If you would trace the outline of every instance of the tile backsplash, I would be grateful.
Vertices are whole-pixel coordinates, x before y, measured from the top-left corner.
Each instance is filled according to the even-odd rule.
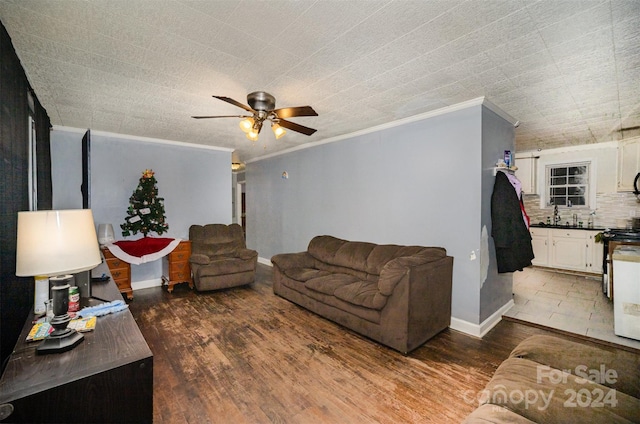
[[[625,228],[631,225],[631,218],[636,217],[640,217],[640,205],[634,193],[624,192],[622,193],[599,193],[596,197],[596,211],[594,223],[594,228]],[[552,208],[540,209],[540,195],[524,195],[523,199],[526,211],[530,218],[532,223],[546,222],[548,216],[553,217],[553,212]],[[589,212],[586,210],[582,210],[560,209],[561,223],[572,222],[572,215],[576,212],[586,228]]]

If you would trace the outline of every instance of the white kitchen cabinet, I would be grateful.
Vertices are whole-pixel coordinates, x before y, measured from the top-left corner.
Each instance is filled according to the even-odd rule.
[[[604,244],[601,242],[596,242],[595,238],[599,231],[588,231],[588,248],[587,257],[588,261],[587,266],[587,272],[597,273],[602,274],[603,272]]]
[[[530,228],[530,232],[532,239],[532,246],[534,254],[534,259],[532,260],[532,264],[538,266],[548,266],[549,260],[549,229],[543,228]]]
[[[602,273],[603,244],[595,242],[595,237],[598,231],[570,229],[531,227],[530,232],[532,239],[532,246],[535,257],[532,261],[532,265],[559,269],[592,273]]]
[[[516,155],[515,165],[519,168],[515,172],[516,177],[520,180],[524,194],[537,194],[537,183],[536,179],[537,157]]]
[[[634,186],[633,185],[635,177],[640,170],[640,138],[637,138],[620,142],[618,150],[618,174],[617,191],[623,192],[634,191]]]
[[[586,235],[583,230],[568,230],[552,229],[552,239],[549,266],[560,269],[582,271],[586,271],[586,260],[587,248]]]

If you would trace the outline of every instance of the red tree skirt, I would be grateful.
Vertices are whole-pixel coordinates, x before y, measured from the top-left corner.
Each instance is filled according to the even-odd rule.
[[[167,255],[177,247],[182,239],[145,237],[137,240],[129,240],[117,241],[107,247],[114,256],[128,263],[137,265],[148,262],[154,261]]]

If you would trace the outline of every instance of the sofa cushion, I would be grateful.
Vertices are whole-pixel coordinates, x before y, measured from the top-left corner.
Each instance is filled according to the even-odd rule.
[[[355,270],[367,274],[378,276],[388,261],[400,256],[409,256],[420,251],[422,247],[417,246],[377,245],[373,243],[342,240],[332,236],[317,236],[312,239],[308,247],[308,252],[319,261],[325,264]]]
[[[338,298],[352,304],[368,308],[380,310],[386,305],[387,297],[382,295],[379,291],[376,283],[361,280],[355,282],[337,287],[334,292],[334,295]]]
[[[214,259],[207,265],[199,267],[197,272],[199,277],[214,276],[245,272],[254,270],[254,266],[253,262],[235,258]]]
[[[192,242],[192,251],[202,254],[206,254],[210,256],[217,255],[231,254],[237,249],[246,248],[242,227],[237,224],[232,224],[228,225],[222,224],[208,224],[203,226],[199,225],[192,225],[189,229],[189,238]]]
[[[511,353],[511,357],[525,358],[556,369],[568,370],[572,373],[595,381],[606,386],[640,399],[640,355],[612,347],[594,346],[545,335],[534,335],[521,342]]]
[[[331,274],[329,272],[313,268],[291,268],[289,269],[282,269],[281,271],[288,277],[296,281],[305,282],[311,279],[326,276]]]
[[[330,295],[334,295],[336,289],[342,286],[358,281],[357,277],[351,275],[336,273],[311,279],[306,282],[305,285],[308,289],[318,292]]]
[[[433,258],[446,256],[446,251],[441,248],[433,248],[418,246],[403,246],[391,244],[379,245],[367,242],[355,242],[343,240],[332,236],[315,236],[310,242],[308,248],[308,253],[320,262],[319,266],[330,271],[336,272],[334,268],[339,267],[345,270],[353,270],[362,274],[353,273],[366,281],[375,281],[389,262],[397,258],[419,256],[426,252],[429,257]],[[429,262],[425,258],[421,258],[417,261]]]
[[[376,246],[376,244],[364,242],[351,242],[334,237],[326,236],[316,236],[310,242],[308,248],[308,252],[318,260],[329,265],[333,265],[352,269],[366,272],[367,257]]]
[[[331,274],[348,274],[353,276],[360,280],[365,280],[375,282],[377,282],[379,277],[378,275],[372,275],[362,271],[346,267],[328,264],[318,261],[317,260],[316,268],[326,271]]]
[[[490,404],[485,404],[480,406],[468,416],[466,418],[461,424],[535,424],[534,422],[504,407]]]
[[[239,241],[228,241],[230,242],[217,243],[192,242],[192,250],[194,250],[201,254],[203,254],[211,257],[215,256],[219,256],[232,255],[238,250],[243,248],[243,243]]]
[[[349,314],[349,321],[354,320],[362,319],[374,324],[379,324],[381,317],[381,311],[369,308],[366,308],[349,303],[337,298],[336,296],[323,293],[308,289],[303,283],[297,283],[294,285],[288,282],[283,284],[282,288],[294,291],[302,297],[296,299],[301,302],[299,304],[304,305],[308,308],[313,305],[310,309],[324,317],[335,321],[338,315],[345,313]],[[295,302],[299,303],[290,297],[286,297]],[[293,297],[297,297],[294,293]]]
[[[532,421],[542,423],[614,423],[631,423],[640,421],[640,399],[628,395],[602,385],[591,382],[560,370],[548,374],[541,369],[542,365],[531,360],[511,357],[507,359],[500,365],[482,393],[480,402],[503,406]]]

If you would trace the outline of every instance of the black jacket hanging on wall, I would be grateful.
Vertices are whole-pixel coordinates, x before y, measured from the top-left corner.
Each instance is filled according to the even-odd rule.
[[[495,243],[498,272],[503,273],[522,271],[523,267],[531,266],[531,261],[534,257],[531,241],[531,236],[524,221],[521,205],[521,199],[506,175],[502,172],[497,172],[491,202],[492,229],[491,234]]]

